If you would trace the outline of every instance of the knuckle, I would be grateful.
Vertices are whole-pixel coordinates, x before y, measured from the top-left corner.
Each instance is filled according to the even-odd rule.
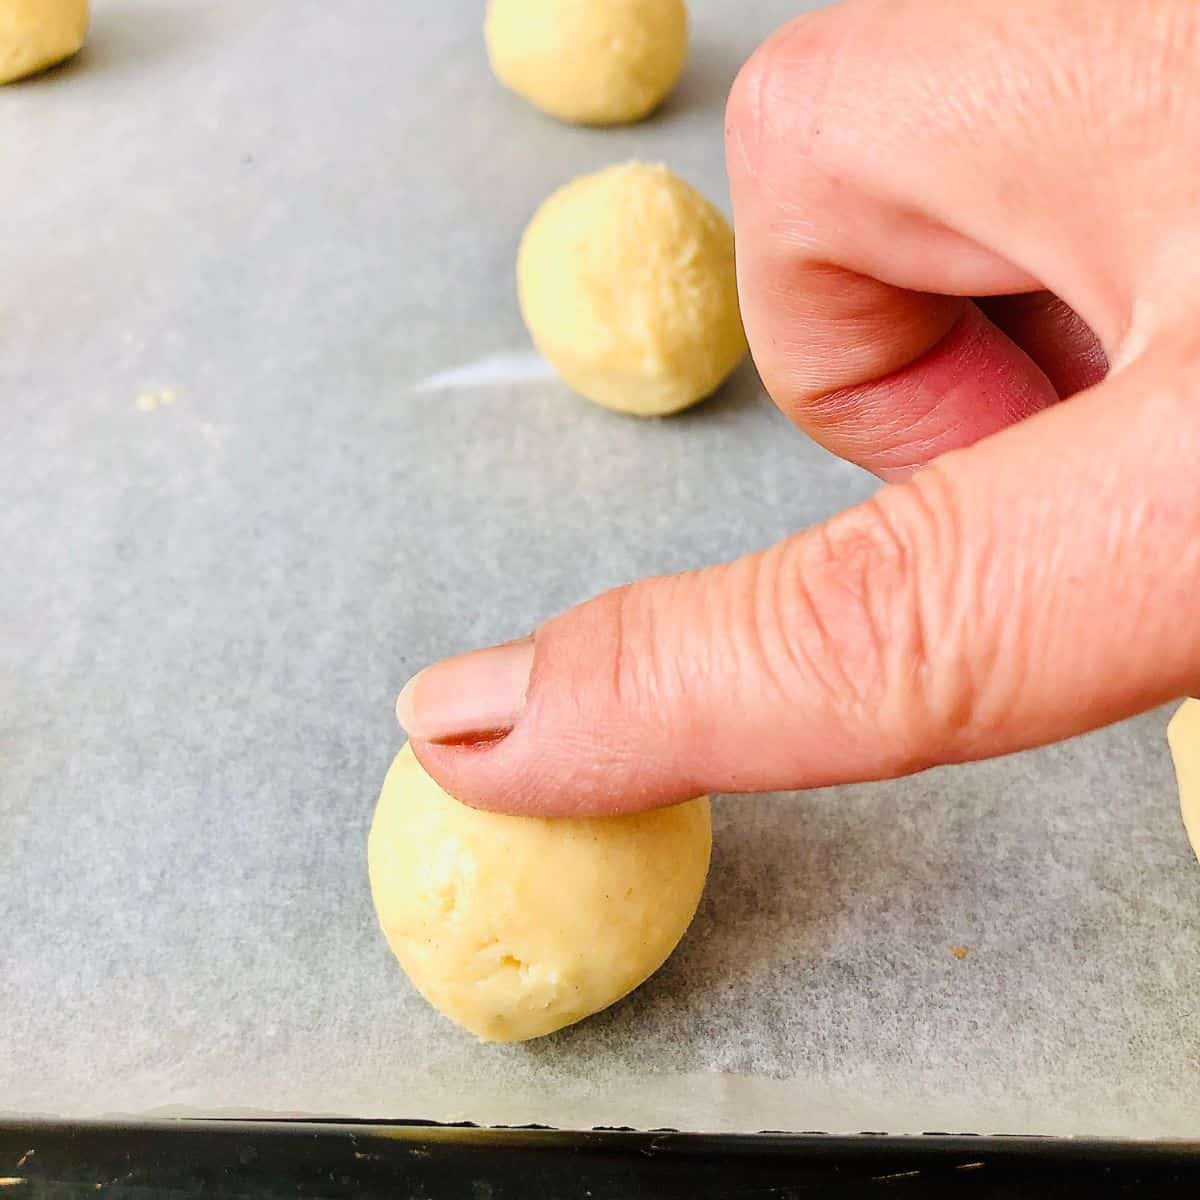
[[[961,756],[961,745],[970,740],[981,710],[978,646],[962,652],[972,626],[971,572],[962,570],[959,505],[952,487],[935,466],[903,485],[894,487],[792,542],[786,569],[785,641],[801,678],[818,682],[825,704],[860,728],[877,729],[881,770],[898,776]]]
[[[606,607],[605,622],[611,672],[612,699],[618,709],[638,712],[655,710],[657,695],[661,687],[659,659],[660,648],[654,607],[648,604],[646,586],[628,585],[610,592],[603,598]]]
[[[897,643],[885,713],[913,770],[961,757],[961,746],[978,726],[984,694],[981,682],[993,679],[991,670],[980,673],[989,645],[978,629],[979,589],[984,580],[975,569],[982,548],[977,542],[968,548],[962,532],[961,502],[949,476],[935,463],[878,501],[881,512],[909,547],[913,567],[908,577],[901,633]]]
[[[792,612],[791,631],[829,700],[849,709],[847,714],[860,721],[878,711],[883,699],[888,672],[888,650],[894,611],[878,603],[882,594],[900,592],[906,572],[906,549],[894,541],[890,526],[877,520],[871,502],[842,515],[814,531],[812,544],[801,553],[795,574],[795,593],[800,605]]]
[[[758,148],[764,119],[765,99],[768,93],[774,68],[772,48],[775,38],[771,38],[758,47],[740,69],[731,88],[726,107],[725,122],[726,138],[731,151],[736,148],[745,164],[753,174],[756,164],[755,152]]]
[[[909,573],[909,547],[896,539],[893,524],[880,519],[870,502],[775,547],[764,556],[758,572],[755,628],[761,661],[776,666],[771,678],[786,704],[834,716],[843,729],[859,730],[876,728],[892,686],[894,642],[900,623],[895,597],[905,595]]]
[[[748,677],[760,680],[773,703],[786,712],[816,681],[826,702],[841,706],[850,703],[846,690],[834,676],[841,668],[841,659],[831,652],[826,627],[810,603],[804,572],[795,568],[798,539],[792,539],[737,564],[744,578],[740,590],[743,610],[733,625],[742,632],[739,658],[746,662]]]
[[[696,617],[695,573],[646,580],[617,589],[606,596],[605,633],[611,670],[611,696],[615,709],[635,719],[639,725],[665,737],[687,719],[688,706],[679,704],[681,698],[700,692],[712,669],[704,651],[712,652],[712,639],[702,639],[695,645],[687,638]]]
[[[774,143],[785,140],[790,161],[810,155],[818,141],[824,95],[837,42],[831,35],[831,21],[826,14],[814,13],[795,18],[766,39],[741,68],[731,89],[726,112],[726,134],[730,150],[752,176],[768,173],[776,160],[769,150]]]

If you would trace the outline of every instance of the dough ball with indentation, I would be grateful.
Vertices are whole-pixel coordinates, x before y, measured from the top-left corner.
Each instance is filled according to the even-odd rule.
[[[502,83],[545,112],[567,122],[601,125],[631,122],[648,115],[667,96],[679,78],[687,57],[687,16],[684,0],[490,0],[485,21],[485,37],[492,68]]]
[[[71,56],[82,47],[87,32],[89,16],[88,0],[0,0],[0,85],[34,74]]]
[[[438,1010],[485,1041],[520,1041],[548,1034],[611,1005],[649,977],[668,957],[690,924],[703,891],[712,843],[708,799],[627,816],[552,820],[494,814],[471,809],[448,796],[422,768],[409,746],[392,763],[377,805],[368,845],[369,876],[376,910],[389,945],[418,990]]]
[[[1177,712],[1168,727],[1168,737],[1177,776],[1183,820],[1194,852],[1200,859],[1200,700],[1188,699]]]
[[[732,230],[720,212],[699,193],[662,166],[634,162],[578,178],[552,195],[535,215],[522,238],[517,267],[520,306],[533,342],[569,385],[584,396],[611,409],[642,416],[660,416],[679,411],[712,393],[743,359],[747,349],[738,303]]]

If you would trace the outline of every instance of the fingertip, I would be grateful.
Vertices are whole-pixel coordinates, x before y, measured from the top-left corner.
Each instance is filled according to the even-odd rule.
[[[396,720],[404,732],[411,735],[417,719],[415,709],[414,693],[422,672],[418,672],[405,683],[397,697],[394,708]]]
[[[512,729],[524,706],[535,652],[533,638],[526,638],[445,659],[416,673],[405,685],[396,701],[396,716],[403,729],[416,740],[437,742],[461,742],[488,741]]]

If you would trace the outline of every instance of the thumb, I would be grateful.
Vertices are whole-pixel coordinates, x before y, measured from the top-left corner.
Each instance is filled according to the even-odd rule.
[[[934,765],[1006,753],[1075,734],[1168,700],[1200,685],[1200,625],[1191,616],[1200,586],[1200,493],[1194,469],[1200,450],[1200,387],[1192,353],[1161,354],[1136,364],[1098,387],[937,463],[827,523],[729,565],[622,587],[548,622],[531,639],[445,661],[421,673],[404,689],[397,710],[421,760],[452,794],[479,807],[553,815],[631,811],[701,794],[800,788],[902,775]]]

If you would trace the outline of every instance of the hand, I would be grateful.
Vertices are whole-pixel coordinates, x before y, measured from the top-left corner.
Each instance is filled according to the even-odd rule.
[[[729,565],[623,587],[548,622],[531,639],[437,664],[406,687],[397,710],[421,761],[455,796],[482,807],[547,814],[630,811],[699,794],[801,788],[887,777],[1033,747],[1115,721],[1200,687],[1200,5],[1193,0],[907,0],[855,0],[797,20],[774,35],[742,70],[729,101],[727,137],[744,316],[755,359],[772,397],[807,434],[888,481],[872,499],[824,524]]]

